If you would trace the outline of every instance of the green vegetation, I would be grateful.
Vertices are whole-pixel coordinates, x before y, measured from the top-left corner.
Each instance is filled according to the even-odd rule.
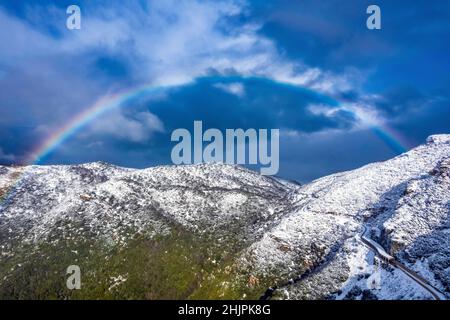
[[[66,234],[53,235],[47,242],[36,245],[22,245],[12,257],[3,257],[0,261],[0,299],[227,299],[258,298],[271,283],[262,280],[238,270],[235,261],[240,249],[239,244],[230,237],[225,243],[218,243],[211,234],[200,235],[175,226],[169,235],[159,235],[151,238],[140,235],[130,237],[126,245],[115,246],[107,245],[105,241],[93,240],[94,236],[86,234],[76,237]],[[66,289],[66,268],[70,265],[79,265],[81,270],[81,290]],[[77,230],[72,225],[71,230]]]

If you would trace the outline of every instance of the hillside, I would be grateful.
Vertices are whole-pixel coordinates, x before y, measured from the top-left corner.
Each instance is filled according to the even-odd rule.
[[[303,186],[263,176],[238,166],[219,164],[156,167],[140,170],[123,168],[103,163],[63,166],[0,167],[0,298],[53,298],[57,299],[122,298],[148,299],[181,298],[229,298],[234,299],[259,298],[270,285],[282,286],[273,294],[276,299],[428,299],[431,295],[398,270],[374,261],[374,254],[359,240],[364,226],[371,230],[371,236],[397,259],[421,275],[431,284],[450,296],[450,218],[450,135],[436,135],[429,138],[427,143],[393,159],[325,177]],[[82,290],[69,291],[65,286],[66,267],[74,264],[79,265],[82,273]],[[373,289],[368,280],[375,273],[379,274],[379,285]],[[286,286],[282,284],[297,277],[302,279]]]

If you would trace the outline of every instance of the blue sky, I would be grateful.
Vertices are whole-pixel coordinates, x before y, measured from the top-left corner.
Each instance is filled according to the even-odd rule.
[[[230,1],[45,1],[0,1],[0,164],[22,163],[32,151],[62,126],[103,97],[144,85],[171,87],[158,93],[140,96],[90,122],[46,157],[41,163],[77,163],[100,160],[138,168],[170,163],[170,133],[177,128],[192,128],[194,120],[203,120],[205,128],[280,128],[280,176],[306,182],[321,176],[393,157],[401,151],[374,133],[373,127],[388,128],[396,132],[407,149],[422,143],[429,134],[450,132],[450,3],[443,1]],[[66,30],[66,9],[69,4],[78,4],[82,12],[82,30]],[[379,4],[382,14],[382,30],[366,29],[366,7],[371,4]]]

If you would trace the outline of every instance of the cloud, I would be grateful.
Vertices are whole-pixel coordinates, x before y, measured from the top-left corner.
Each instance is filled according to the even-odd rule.
[[[0,8],[0,39],[8,39],[8,45],[0,53],[0,66],[2,71],[0,99],[1,125],[5,128],[21,128],[21,136],[27,141],[27,145],[16,143],[18,154],[25,154],[46,139],[50,135],[97,101],[100,97],[142,84],[187,86],[194,85],[199,77],[214,75],[237,75],[247,77],[258,76],[297,86],[304,86],[329,92],[347,86],[345,76],[337,76],[286,58],[279,51],[275,42],[260,33],[262,25],[249,19],[247,3],[239,1],[184,1],[150,2],[134,1],[106,3],[108,2],[81,2],[82,14],[82,29],[74,31],[65,30],[65,8],[45,4],[26,7],[20,16]],[[142,145],[155,140],[158,134],[163,134],[167,124],[172,125],[177,124],[178,114],[173,114],[161,118],[159,114],[131,106],[127,112],[113,111],[98,119],[78,135],[79,143],[88,145],[96,141],[103,142],[102,147],[107,148],[112,140]],[[239,109],[233,110],[235,122],[228,116],[227,126],[241,125],[264,126],[278,125],[284,121],[273,122],[269,115],[275,111],[266,106],[266,113],[256,117],[250,116],[257,104],[248,107],[244,117],[254,119],[244,121]],[[284,110],[285,115],[290,114],[308,131],[337,125],[335,121],[326,117],[311,117],[307,113]],[[245,85],[236,82],[217,84],[217,88],[233,94],[235,98],[243,98],[247,94]],[[218,115],[214,112],[210,113],[192,106],[197,119],[204,117],[211,119]],[[194,92],[200,98],[202,93]],[[189,115],[185,119],[194,120]],[[190,123],[183,122],[184,127]],[[222,108],[230,107],[222,104]]]
[[[370,129],[355,129],[348,131],[330,129],[317,132],[307,133],[297,132],[291,132],[280,139],[280,175],[296,179],[301,182],[307,182],[331,174],[354,169],[371,162],[388,160],[397,154],[386,145],[386,144],[375,136]]]
[[[109,139],[114,138],[135,143],[146,143],[152,138],[155,133],[164,133],[164,125],[158,117],[149,112],[140,112],[136,113],[131,116],[128,116],[122,113],[120,109],[115,109],[114,111],[110,112],[90,126],[83,135],[85,136],[94,135],[107,136]]]
[[[397,85],[382,93],[382,95],[378,95],[374,97],[373,102],[380,111],[386,114],[390,117],[397,117],[407,113],[427,106],[434,98],[426,95],[415,87],[402,85]]]
[[[0,6],[0,38],[4,41],[8,40],[8,45],[2,45],[2,49],[0,52],[0,60],[2,64],[11,64],[30,56],[30,49],[32,49],[34,56],[42,55],[47,53],[49,48],[55,47],[56,42],[46,35],[41,33],[30,25],[15,17],[8,15]]]
[[[4,152],[2,148],[0,148],[0,161],[12,162],[17,158],[12,154],[8,154]]]
[[[253,76],[260,76],[329,93],[337,92],[351,85],[351,75],[336,75],[316,67],[310,68],[300,60],[290,60],[280,53],[275,42],[261,34],[262,23],[249,22],[247,5],[242,1],[180,1],[146,2],[145,6],[140,5],[138,1],[121,2],[119,6],[108,6],[96,5],[86,2],[81,5],[82,11],[91,13],[84,15],[82,29],[77,31],[65,31],[60,19],[40,15],[32,17],[37,25],[39,17],[47,24],[52,23],[53,27],[59,31],[61,36],[57,39],[33,27],[22,20],[2,14],[2,30],[10,30],[16,39],[3,54],[5,59],[11,60],[18,57],[22,59],[34,58],[37,54],[50,56],[55,55],[75,56],[95,52],[99,50],[121,56],[128,61],[135,77],[139,80],[161,85],[185,84],[212,71],[225,74],[231,71],[240,75]],[[59,14],[64,14],[62,7]],[[59,10],[51,7],[53,11]]]
[[[243,84],[241,83],[226,83],[228,84],[222,83],[218,83],[213,86],[220,89],[221,89],[228,93],[235,95],[239,97],[243,97],[245,93],[245,89]]]
[[[119,2],[107,6],[103,3],[82,2],[82,29],[74,31],[66,30],[61,18],[66,16],[64,8],[55,6],[27,7],[23,17],[13,16],[0,8],[0,35],[2,39],[11,39],[0,54],[3,76],[0,80],[3,89],[0,94],[1,110],[4,122],[57,128],[91,105],[102,96],[145,83],[156,85],[185,85],[193,82],[199,77],[215,74],[224,75],[258,76],[331,94],[352,87],[352,75],[336,75],[317,68],[310,68],[301,61],[290,60],[280,53],[275,42],[259,32],[263,25],[248,19],[248,6],[243,1],[184,1],[144,2],[139,1]],[[139,124],[124,118],[111,118],[116,126],[119,120],[126,122],[122,126],[134,127],[137,132],[133,139],[144,139]],[[226,90],[237,95],[243,95],[242,87],[236,84],[227,84]],[[36,139],[45,139],[37,135]]]

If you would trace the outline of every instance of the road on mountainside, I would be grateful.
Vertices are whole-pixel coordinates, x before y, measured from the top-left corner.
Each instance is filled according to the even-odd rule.
[[[399,269],[410,278],[432,295],[435,300],[446,300],[446,296],[442,293],[436,288],[427,282],[427,280],[422,277],[412,270],[402,264],[389,254],[385,250],[381,245],[371,239],[369,235],[367,234],[368,230],[366,226],[363,226],[363,230],[360,236],[361,241],[371,250],[384,261]],[[310,271],[308,271],[294,279],[290,279],[287,283],[280,286],[281,287],[285,287],[291,285],[300,281],[305,277],[309,275]],[[260,300],[266,300],[270,299],[275,291],[280,288],[276,286],[267,289],[263,296],[260,297]]]
[[[363,226],[363,231],[360,237],[362,242],[373,251],[384,261],[399,269],[404,273],[410,278],[422,287],[432,295],[435,300],[446,300],[446,296],[436,288],[427,282],[427,280],[422,277],[412,270],[402,264],[398,261],[392,256],[387,253],[382,246],[371,239],[367,234],[368,230],[366,226]]]

